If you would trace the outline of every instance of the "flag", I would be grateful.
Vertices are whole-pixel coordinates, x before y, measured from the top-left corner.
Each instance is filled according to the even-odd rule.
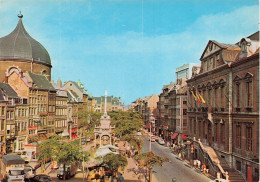
[[[196,92],[196,95],[198,103],[199,105],[201,102],[201,100],[198,94]]]
[[[198,100],[193,91],[191,91],[196,101]]]
[[[202,103],[206,103],[202,96],[201,95],[198,91],[199,90],[196,90],[196,94],[198,94],[198,97],[201,99]]]

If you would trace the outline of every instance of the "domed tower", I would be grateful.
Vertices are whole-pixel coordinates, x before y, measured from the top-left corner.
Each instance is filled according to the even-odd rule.
[[[51,81],[51,67],[52,69],[51,60],[49,54],[45,48],[37,41],[30,36],[25,29],[22,20],[23,16],[20,12],[18,15],[19,20],[17,25],[15,29],[8,35],[4,37],[0,38],[0,82],[5,82],[5,78],[11,73],[15,70],[24,72],[29,71],[36,74],[41,74],[46,75],[47,79]]]

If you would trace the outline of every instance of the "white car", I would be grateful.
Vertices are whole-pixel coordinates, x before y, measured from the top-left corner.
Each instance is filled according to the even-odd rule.
[[[219,179],[215,179],[208,182],[229,182],[225,179],[221,178]]]
[[[141,136],[143,134],[141,132],[137,132],[137,136]]]
[[[160,145],[165,145],[165,141],[163,139],[159,139],[158,142]]]

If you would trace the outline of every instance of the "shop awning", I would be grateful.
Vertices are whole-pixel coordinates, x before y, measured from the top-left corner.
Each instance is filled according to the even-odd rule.
[[[175,139],[178,135],[180,133],[175,132],[172,136],[172,139]]]
[[[152,127],[150,125],[146,125],[146,128],[149,129]]]
[[[182,140],[187,140],[187,138],[188,134],[186,133],[182,133]]]

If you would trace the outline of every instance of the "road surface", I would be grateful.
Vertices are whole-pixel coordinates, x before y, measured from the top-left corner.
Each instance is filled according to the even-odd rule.
[[[158,166],[155,166],[153,170],[153,175],[156,179],[156,181],[161,182],[172,182],[172,178],[176,178],[176,182],[208,182],[212,179],[210,179],[204,175],[197,172],[196,172],[194,168],[190,167],[187,163],[176,158],[177,156],[171,153],[170,149],[168,147],[160,145],[156,142],[152,142],[152,152],[163,157],[167,157],[168,158],[170,162],[164,163],[162,167]],[[149,141],[147,135],[144,139],[143,149],[143,153],[149,151]]]

